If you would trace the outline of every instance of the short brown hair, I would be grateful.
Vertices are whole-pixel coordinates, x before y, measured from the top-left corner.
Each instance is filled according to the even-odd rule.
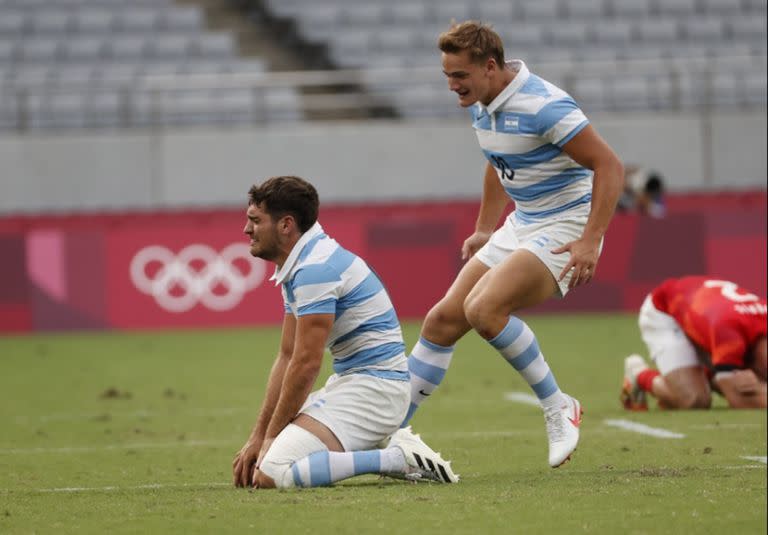
[[[249,204],[259,205],[274,221],[290,214],[296,221],[298,226],[302,233],[310,229],[317,220],[319,208],[319,199],[318,194],[314,186],[302,178],[294,176],[276,176],[268,179],[259,185],[253,185],[248,192]]]
[[[468,49],[471,58],[474,63],[483,63],[489,58],[493,58],[501,69],[505,64],[503,44],[499,35],[493,30],[491,26],[477,21],[466,21],[459,23],[454,23],[447,31],[440,34],[438,41],[439,48],[443,53],[456,54]]]

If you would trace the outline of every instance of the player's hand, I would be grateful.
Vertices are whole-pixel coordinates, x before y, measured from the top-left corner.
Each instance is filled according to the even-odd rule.
[[[464,241],[461,251],[461,258],[465,261],[470,259],[479,249],[485,245],[490,238],[492,234],[491,232],[486,232],[476,231]]]
[[[261,447],[252,477],[251,481],[252,487],[257,487],[257,482],[259,475],[259,467],[264,457],[268,451],[274,439],[265,439]]]
[[[563,280],[572,269],[572,275],[568,287],[572,289],[579,285],[588,283],[594,275],[599,253],[600,240],[594,240],[585,238],[581,238],[573,241],[551,251],[554,254],[561,254],[566,252],[570,252],[570,259],[559,275],[558,282]]]
[[[249,440],[236,455],[233,461],[233,484],[237,487],[242,487],[251,486],[253,479],[253,475],[256,469],[261,449],[261,441],[256,442]]]

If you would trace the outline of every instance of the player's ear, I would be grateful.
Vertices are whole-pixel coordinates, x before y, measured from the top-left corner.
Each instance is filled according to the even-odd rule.
[[[493,73],[498,70],[498,65],[493,57],[489,57],[486,61],[485,66],[485,70],[487,75],[489,75]]]
[[[283,234],[288,234],[294,229],[298,228],[295,218],[291,215],[287,215],[280,219],[279,229]]]

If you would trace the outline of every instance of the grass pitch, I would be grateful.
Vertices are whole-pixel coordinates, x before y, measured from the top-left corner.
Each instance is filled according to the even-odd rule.
[[[254,421],[279,336],[277,329],[140,333],[74,334],[0,338],[0,533],[245,533],[545,533],[766,533],[766,411],[729,411],[719,399],[712,411],[625,413],[618,402],[623,356],[642,349],[634,315],[527,317],[563,390],[579,398],[586,409],[580,446],[572,461],[556,471],[548,467],[543,417],[539,408],[508,399],[509,392],[530,392],[521,379],[490,347],[472,333],[461,341],[443,385],[417,414],[412,424],[430,444],[452,460],[463,481],[453,486],[407,483],[364,475],[329,488],[286,491],[251,491],[230,487],[232,458],[247,436]],[[683,435],[679,438],[662,438],[613,427],[610,420],[625,420]],[[404,325],[408,347],[417,339],[418,324]],[[327,362],[321,379],[331,373]]]

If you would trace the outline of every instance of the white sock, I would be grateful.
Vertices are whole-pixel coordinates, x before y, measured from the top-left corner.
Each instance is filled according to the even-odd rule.
[[[544,408],[559,406],[565,402],[565,398],[541,352],[535,336],[531,329],[521,319],[511,315],[508,323],[498,335],[489,341],[501,354],[520,374],[532,388]]]
[[[411,403],[407,414],[401,426],[406,426],[420,405],[441,383],[450,364],[454,350],[453,346],[448,347],[440,346],[420,337],[408,358],[408,366],[411,377],[410,381],[411,389]]]

